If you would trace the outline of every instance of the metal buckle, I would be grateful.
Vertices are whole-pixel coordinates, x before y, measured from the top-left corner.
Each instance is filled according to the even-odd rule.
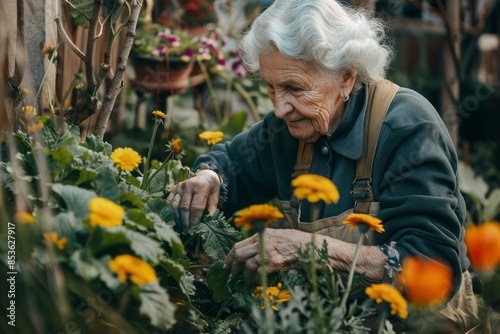
[[[366,179],[355,179],[353,182],[353,189],[351,192],[352,197],[354,201],[354,206],[353,211],[357,213],[368,213],[370,204],[373,200],[373,194],[371,184],[372,178],[368,178]]]

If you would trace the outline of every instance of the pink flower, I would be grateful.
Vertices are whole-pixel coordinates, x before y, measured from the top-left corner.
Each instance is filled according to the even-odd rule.
[[[190,49],[188,49],[184,52],[186,53],[182,56],[181,55],[181,60],[188,62],[192,59],[195,54],[194,50]]]
[[[246,71],[240,60],[233,62],[232,66],[231,67],[234,73],[239,77],[245,77],[246,75]]]
[[[158,36],[164,40],[168,43],[173,47],[179,47],[181,46],[181,42],[179,38],[175,35],[169,34],[161,31],[161,32],[158,33]]]

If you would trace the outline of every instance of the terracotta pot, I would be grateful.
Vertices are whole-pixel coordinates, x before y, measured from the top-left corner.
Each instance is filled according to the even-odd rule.
[[[185,62],[177,58],[167,58],[153,57],[141,55],[133,55],[131,58],[133,62],[133,66],[135,70],[135,77],[131,81],[134,89],[147,93],[178,94],[182,94],[186,92],[189,87],[196,83],[191,80],[190,76],[194,66],[194,62]]]

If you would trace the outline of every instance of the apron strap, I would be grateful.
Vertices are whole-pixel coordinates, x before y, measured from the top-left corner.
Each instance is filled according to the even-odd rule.
[[[369,88],[369,95],[365,112],[362,156],[357,162],[356,171],[356,177],[353,183],[353,189],[351,193],[355,202],[353,212],[358,213],[364,213],[368,214],[370,211],[370,203],[374,201],[371,182],[372,169],[376,148],[381,127],[393,98],[399,88],[399,86],[387,80],[383,80]],[[308,173],[312,162],[314,147],[314,143],[301,141],[299,143],[294,171],[292,175],[292,179],[300,175]],[[295,208],[299,208],[299,200],[294,196],[292,191],[290,203],[291,207]]]
[[[300,139],[297,152],[296,162],[294,166],[294,171],[292,174],[292,180],[298,176],[303,174],[307,174],[309,172],[312,161],[313,154],[314,150],[314,142],[306,142]],[[295,197],[293,191],[290,200],[290,206],[298,210],[300,201]]]
[[[370,203],[374,201],[371,183],[372,168],[380,131],[389,107],[399,87],[399,86],[387,80],[383,80],[377,84],[370,87],[368,101],[365,113],[362,157],[357,161],[356,172],[356,177],[353,183],[352,195],[355,202],[353,212],[358,213],[369,213]]]

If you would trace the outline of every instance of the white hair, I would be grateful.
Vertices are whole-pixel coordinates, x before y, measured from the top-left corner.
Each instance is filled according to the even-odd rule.
[[[256,19],[251,27],[245,34],[240,43],[243,62],[249,72],[259,72],[260,68],[259,59],[260,54],[270,53],[276,48],[283,55],[290,58],[311,61],[322,68],[331,70],[339,76],[353,70],[356,74],[354,90],[358,90],[364,84],[369,84],[383,79],[387,68],[393,56],[392,48],[382,44],[386,37],[383,22],[371,16],[369,12],[361,9],[354,9],[342,6],[336,0],[277,0]]]

